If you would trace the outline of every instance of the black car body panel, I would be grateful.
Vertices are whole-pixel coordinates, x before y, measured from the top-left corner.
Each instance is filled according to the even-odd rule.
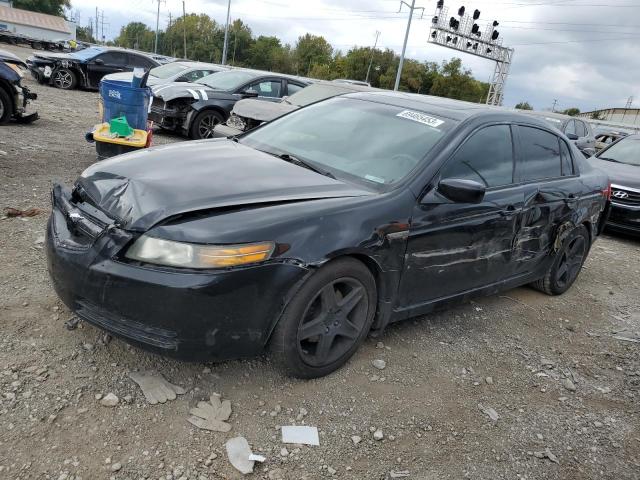
[[[576,147],[570,147],[574,173],[553,180],[522,182],[520,127],[533,127],[551,133],[564,143],[568,141],[536,119],[459,102],[412,95],[387,93],[350,96],[364,101],[422,110],[456,124],[429,152],[415,171],[397,184],[376,188],[341,178],[334,179],[229,140],[210,140],[154,149],[109,160],[87,170],[71,191],[55,186],[46,242],[51,276],[60,298],[83,318],[138,345],[185,359],[218,359],[254,355],[265,347],[280,315],[305,280],[326,263],[345,255],[362,261],[376,276],[378,306],[374,326],[380,332],[388,323],[429,312],[435,307],[531,282],[544,275],[564,237],[578,224],[588,227],[591,243],[597,237],[606,202],[607,177],[587,164]],[[491,125],[508,125],[515,133],[515,182],[507,188],[489,189],[480,203],[455,203],[437,189],[443,165],[474,132]],[[203,245],[225,245],[272,240],[276,246],[272,258],[258,265],[201,271],[147,264],[125,258],[125,252],[141,234],[162,240]],[[177,157],[180,163],[179,173],[175,173]]]
[[[22,123],[30,123],[38,118],[37,112],[30,112],[28,106],[31,100],[37,99],[37,94],[32,92],[25,86],[21,83],[22,77],[11,65],[26,69],[26,65],[18,56],[6,51],[0,50],[0,88],[3,92],[3,97],[8,103],[5,107],[4,102],[0,114],[0,122],[3,118],[7,121],[13,118]]]
[[[33,77],[41,83],[53,85],[57,71],[65,69],[73,72],[77,83],[75,88],[98,89],[103,76],[113,73],[133,71],[135,67],[149,69],[161,65],[159,61],[146,54],[130,50],[102,47],[91,47],[80,51],[68,53],[36,53],[27,59],[27,64]]]

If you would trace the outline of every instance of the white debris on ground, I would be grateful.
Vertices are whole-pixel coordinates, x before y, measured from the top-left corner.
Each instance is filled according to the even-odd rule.
[[[139,385],[148,403],[155,405],[159,403],[165,403],[169,400],[175,400],[178,395],[182,395],[186,392],[182,387],[174,385],[167,381],[161,374],[154,372],[129,372],[129,377]]]
[[[252,452],[248,442],[245,437],[236,437],[229,440],[225,444],[229,461],[233,466],[235,468],[243,474],[248,474],[253,472],[255,461],[250,459]]]
[[[231,425],[226,422],[232,414],[231,404],[229,400],[221,401],[221,396],[215,393],[210,396],[210,402],[201,401],[197,403],[197,407],[190,409],[190,415],[187,420],[196,427],[207,430],[221,432],[227,432],[231,430]]]
[[[284,443],[319,446],[320,444],[318,430],[316,427],[304,426],[282,426],[281,430],[282,438],[282,442]]]

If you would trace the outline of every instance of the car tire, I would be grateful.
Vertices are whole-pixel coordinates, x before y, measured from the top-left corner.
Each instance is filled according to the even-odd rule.
[[[52,73],[52,77],[51,81],[54,86],[61,89],[66,90],[71,90],[76,88],[78,82],[77,75],[72,70],[65,68],[61,68],[56,70]]]
[[[189,135],[193,139],[202,139],[213,138],[213,133],[215,126],[224,122],[223,116],[218,112],[214,110],[204,110],[195,117],[191,125]]]
[[[336,259],[325,265],[306,280],[287,305],[271,337],[270,344],[270,353],[285,373],[295,377],[308,379],[325,376],[342,366],[353,355],[365,338],[370,329],[376,311],[377,295],[375,279],[367,267],[357,260],[350,258]]]
[[[563,241],[560,249],[556,254],[553,262],[543,277],[532,284],[533,287],[549,295],[558,295],[562,294],[568,290],[576,280],[587,257],[590,246],[590,239],[589,234],[585,226],[581,225],[571,231]]]
[[[13,114],[13,104],[11,99],[8,93],[4,89],[0,87],[0,125],[5,124],[12,118]]]

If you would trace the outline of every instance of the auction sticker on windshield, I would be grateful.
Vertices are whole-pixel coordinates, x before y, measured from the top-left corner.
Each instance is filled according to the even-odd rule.
[[[409,110],[405,110],[395,115],[399,117],[404,118],[418,122],[436,128],[444,123],[444,121],[439,119],[419,112]]]

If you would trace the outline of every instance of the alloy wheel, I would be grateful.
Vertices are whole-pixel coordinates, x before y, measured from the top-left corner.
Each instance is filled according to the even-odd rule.
[[[5,107],[4,103],[0,97],[0,118],[1,120],[4,116],[5,111]]]
[[[57,88],[64,89],[69,89],[73,82],[73,80],[71,72],[65,70],[63,71],[57,71],[54,78],[54,84]]]
[[[213,114],[209,114],[202,117],[198,126],[198,131],[200,138],[205,139],[213,137],[214,130],[216,125],[219,124],[219,118]]]
[[[298,328],[297,341],[297,348],[304,362],[315,367],[325,366],[337,360],[347,353],[358,339],[367,322],[368,306],[368,295],[365,287],[359,280],[349,277],[332,280],[322,288],[307,305],[302,321]]]
[[[578,236],[573,238],[564,250],[557,269],[557,283],[562,288],[572,283],[578,275],[582,265],[586,251],[586,245],[585,240],[582,236]]]

